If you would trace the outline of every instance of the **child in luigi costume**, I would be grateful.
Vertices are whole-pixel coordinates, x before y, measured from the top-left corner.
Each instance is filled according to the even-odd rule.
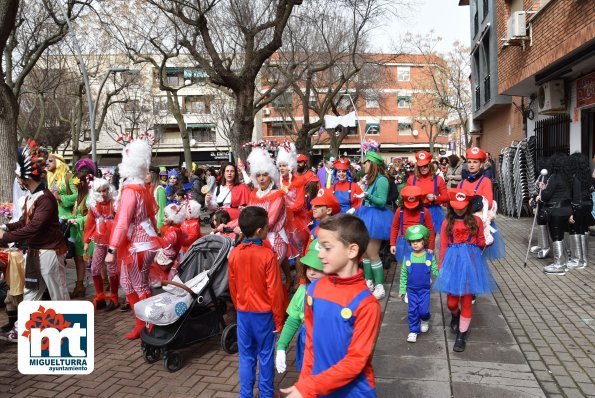
[[[438,268],[437,263],[432,254],[427,249],[430,233],[429,229],[422,225],[415,225],[407,228],[405,236],[412,249],[409,259],[403,262],[401,271],[400,282],[400,290],[399,292],[402,299],[407,292],[408,298],[408,321],[410,333],[407,338],[408,342],[416,343],[418,334],[427,332],[429,328],[430,310],[430,297],[431,275],[438,276]]]
[[[297,331],[298,337],[296,344],[296,366],[298,371],[301,371],[302,364],[305,346],[306,332],[304,324],[304,308],[306,288],[312,282],[324,276],[322,261],[318,258],[319,250],[319,246],[317,238],[310,244],[306,255],[300,259],[301,263],[306,266],[306,270],[307,284],[300,285],[293,297],[286,311],[288,316],[284,326],[280,334],[277,346],[277,354],[275,363],[278,373],[283,373],[286,369],[286,351],[290,342]]]
[[[385,166],[384,159],[376,152],[368,150],[365,157],[364,168],[366,173],[362,205],[353,213],[364,222],[369,234],[370,240],[365,252],[363,261],[364,277],[369,288],[378,300],[385,298],[385,290],[383,285],[384,277],[384,269],[379,253],[382,240],[390,240],[391,230],[391,221],[394,217],[392,210],[386,207],[389,190],[389,183],[385,173]]]

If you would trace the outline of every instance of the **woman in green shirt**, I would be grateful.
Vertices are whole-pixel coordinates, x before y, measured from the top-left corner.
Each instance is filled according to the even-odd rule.
[[[160,233],[160,230],[163,224],[165,207],[167,206],[167,201],[166,192],[165,188],[161,185],[160,176],[160,172],[159,167],[151,166],[149,172],[146,177],[145,182],[149,187],[149,190],[154,196],[159,208],[158,213],[155,215],[157,224],[157,232]]]

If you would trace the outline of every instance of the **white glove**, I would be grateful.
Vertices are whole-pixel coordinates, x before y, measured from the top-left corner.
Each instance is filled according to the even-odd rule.
[[[277,350],[277,353],[275,361],[276,369],[278,373],[284,373],[286,370],[286,352],[283,350]]]
[[[352,214],[355,213],[356,210],[354,208],[350,208],[346,213],[348,214]]]
[[[353,195],[354,197],[359,199],[360,198],[365,198],[363,197],[367,196],[367,192],[365,191],[360,194],[355,194]]]

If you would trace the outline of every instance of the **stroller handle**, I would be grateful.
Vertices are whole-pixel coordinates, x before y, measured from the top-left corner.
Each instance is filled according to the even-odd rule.
[[[161,283],[162,286],[171,285],[182,289],[189,293],[193,298],[196,298],[197,295],[189,288],[185,285],[180,283],[169,280],[163,280]]]

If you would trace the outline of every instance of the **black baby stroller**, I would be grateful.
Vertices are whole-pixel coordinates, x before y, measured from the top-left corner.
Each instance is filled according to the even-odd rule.
[[[179,267],[179,274],[171,281],[162,281],[165,292],[139,302],[135,305],[136,316],[152,326],[141,331],[141,347],[145,361],[149,363],[155,363],[163,356],[164,367],[171,372],[179,370],[183,364],[180,353],[174,350],[221,334],[221,345],[227,353],[237,353],[237,339],[236,324],[226,324],[224,318],[227,308],[225,299],[229,297],[228,284],[228,266],[227,259],[232,246],[232,240],[224,236],[208,235],[196,241],[189,249]]]

